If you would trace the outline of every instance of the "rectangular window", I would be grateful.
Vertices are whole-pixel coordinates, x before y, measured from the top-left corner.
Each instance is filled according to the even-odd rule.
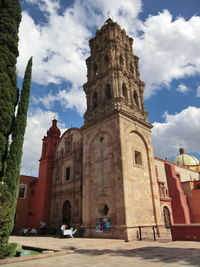
[[[66,170],[66,180],[70,180],[70,167],[67,167]]]
[[[25,199],[26,197],[26,185],[20,184],[19,187],[19,196],[17,196],[21,199]]]
[[[142,165],[142,157],[140,152],[136,151],[134,152],[135,158],[135,164],[140,165]]]

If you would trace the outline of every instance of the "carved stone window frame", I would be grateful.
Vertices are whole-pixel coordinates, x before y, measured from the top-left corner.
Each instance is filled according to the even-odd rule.
[[[26,199],[27,191],[27,184],[19,184],[19,188],[18,197],[20,199]],[[20,193],[20,190],[23,189],[23,195],[22,197],[22,192],[21,194],[22,190]]]
[[[140,151],[136,150],[134,148],[132,149],[133,159],[133,164],[136,168],[137,167],[143,168],[143,164],[142,153]]]

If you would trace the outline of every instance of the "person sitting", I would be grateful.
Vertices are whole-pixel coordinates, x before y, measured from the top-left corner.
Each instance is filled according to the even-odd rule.
[[[73,235],[76,233],[77,229],[74,230],[72,227],[69,229],[65,229],[64,232],[64,237],[70,236],[69,237],[73,238]]]
[[[64,230],[67,229],[67,225],[63,223],[61,226],[60,231],[60,237],[64,237]]]
[[[23,231],[23,235],[27,236],[29,231],[29,229],[28,228],[24,228]]]
[[[37,231],[36,228],[32,228],[31,230],[30,228],[29,234],[32,235],[37,235]]]
[[[40,234],[42,234],[43,235],[48,233],[48,228],[47,230],[46,223],[42,221],[39,223],[40,230]]]
[[[73,238],[73,235],[76,233],[77,229],[74,230],[72,227],[69,229],[68,229],[67,225],[63,224],[62,226],[61,224],[61,228],[62,236],[65,237],[69,237]]]

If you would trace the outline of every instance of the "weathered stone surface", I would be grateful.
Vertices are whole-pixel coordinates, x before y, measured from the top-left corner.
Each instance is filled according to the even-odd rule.
[[[118,24],[109,19],[100,30],[94,38],[90,41],[91,55],[86,61],[88,69],[88,80],[84,87],[87,98],[87,110],[85,116],[85,124],[82,128],[83,144],[83,223],[86,228],[86,236],[99,236],[100,234],[95,232],[96,222],[97,218],[105,216],[109,217],[112,225],[110,233],[105,235],[117,238],[136,239],[138,231],[138,226],[149,226],[149,231],[151,231],[152,225],[158,225],[162,224],[157,182],[154,170],[155,166],[152,148],[150,125],[147,120],[147,113],[144,109],[143,98],[144,83],[139,79],[138,62],[138,58],[133,54],[132,47],[132,39],[127,36],[124,30],[121,29]],[[104,215],[101,208],[106,204],[109,208],[109,213]]]

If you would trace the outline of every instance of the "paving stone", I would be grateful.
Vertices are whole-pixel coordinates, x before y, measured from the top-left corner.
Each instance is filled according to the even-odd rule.
[[[34,267],[54,267],[58,265],[68,267],[89,267],[93,266],[102,267],[121,267],[125,266],[127,267],[131,266],[135,267],[169,267],[192,266],[200,266],[200,244],[199,242],[181,241],[162,243],[158,241],[154,242],[142,241],[124,242],[123,240],[105,239],[78,238],[68,239],[61,239],[53,237],[16,237],[12,236],[9,241],[20,243],[23,245],[38,247],[42,247],[48,249],[60,250],[62,251],[69,247],[73,247],[75,250],[75,254],[70,254],[51,257],[23,262],[5,264],[5,266],[16,267],[21,267],[25,266]]]

